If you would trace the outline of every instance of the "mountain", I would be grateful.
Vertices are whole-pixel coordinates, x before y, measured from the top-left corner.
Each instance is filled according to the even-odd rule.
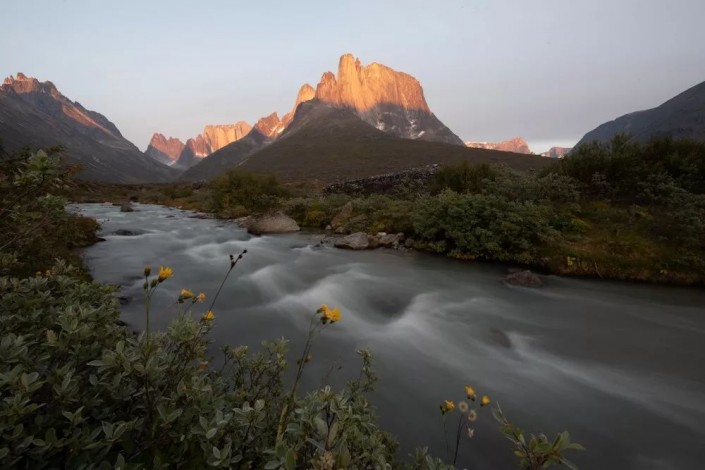
[[[434,164],[444,164],[462,161],[496,163],[503,163],[518,169],[539,168],[551,163],[550,160],[536,156],[489,150],[469,148],[448,143],[403,139],[382,131],[361,120],[353,109],[322,103],[316,99],[300,104],[290,126],[272,143],[245,156],[241,156],[239,167],[247,171],[272,173],[284,181],[317,181],[326,183],[393,172]],[[199,165],[203,165],[219,153],[217,152]]]
[[[82,171],[77,175],[83,179],[120,183],[151,182],[162,182],[172,179],[177,173],[165,165],[145,156],[136,146],[123,137],[117,127],[103,115],[85,108],[80,103],[72,101],[60,93],[51,81],[42,82],[19,72],[16,77],[11,76],[5,79],[0,89],[0,138],[6,151],[10,152],[27,145],[35,148],[61,145],[66,148],[66,157],[69,162],[82,164]]]
[[[227,145],[244,137],[251,129],[251,125],[243,121],[239,121],[234,124],[216,125],[206,125],[202,134],[211,153],[220,149]]]
[[[318,101],[337,107],[349,109],[364,121],[378,129],[398,137],[463,145],[463,142],[432,113],[424,97],[423,90],[418,80],[408,74],[396,71],[384,65],[373,63],[365,66],[351,54],[345,54],[340,58],[337,76],[330,72],[324,73],[315,91],[315,97]]]
[[[187,140],[186,145],[177,138],[167,138],[158,132],[154,134],[145,153],[160,162],[181,169],[185,169],[194,165],[212,153],[229,144],[242,138],[250,132],[251,126],[242,120],[234,124],[212,125],[206,125],[202,133],[193,138]]]
[[[515,137],[515,138],[497,143],[483,142],[464,142],[467,147],[513,152],[524,154],[531,154],[533,153],[529,147],[528,143],[520,137]]]
[[[621,133],[629,134],[633,139],[643,142],[655,137],[668,136],[674,138],[686,138],[705,141],[705,82],[702,82],[655,108],[643,111],[633,112],[601,125],[586,134],[576,146],[594,141],[607,142],[615,135]]]
[[[155,133],[152,138],[145,153],[149,156],[162,163],[171,166],[175,164],[179,157],[185,146],[183,142],[180,139],[172,137],[167,138],[163,134]]]
[[[570,147],[552,147],[547,151],[540,154],[542,157],[557,158],[562,158],[569,153],[573,149]]]
[[[188,169],[180,176],[180,180],[193,181],[207,180],[217,176],[240,163],[246,158],[269,143],[278,136],[282,128],[282,122],[275,112],[268,116],[261,118],[246,136],[227,145],[204,158]]]
[[[309,101],[315,98],[315,89],[307,83],[301,86],[299,91],[294,105],[292,109],[289,113],[285,114],[281,121],[282,126],[282,130],[287,127],[291,122],[299,105],[304,102]]]

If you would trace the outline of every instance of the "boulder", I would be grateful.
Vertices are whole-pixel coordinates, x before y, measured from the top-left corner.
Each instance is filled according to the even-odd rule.
[[[413,248],[414,244],[414,240],[410,238],[409,238],[405,240],[404,245],[405,247],[410,249]]]
[[[249,233],[256,235],[270,234],[298,232],[300,228],[295,220],[280,212],[276,213],[253,217],[248,218],[242,221],[242,223]]]
[[[144,231],[136,230],[119,229],[111,233],[114,235],[123,236],[135,236],[140,235],[145,233]]]
[[[368,248],[369,244],[369,239],[367,234],[363,232],[357,232],[339,239],[335,242],[334,246],[338,248],[357,250],[363,250]]]
[[[403,239],[403,233],[399,233],[397,234],[384,234],[379,237],[379,245],[386,248],[398,248],[400,244]]]
[[[520,286],[525,287],[540,287],[544,285],[540,277],[536,274],[528,270],[509,273],[503,280],[507,284]]]
[[[341,210],[333,219],[330,225],[335,229],[343,228],[341,227],[352,217],[353,211],[353,206],[352,201],[347,202]]]
[[[134,210],[134,209],[131,204],[132,203],[127,202],[120,205],[120,212],[133,212]]]

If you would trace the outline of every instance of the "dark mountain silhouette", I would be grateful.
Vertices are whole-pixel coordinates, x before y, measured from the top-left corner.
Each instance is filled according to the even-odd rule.
[[[603,142],[610,141],[613,136],[622,133],[630,135],[633,139],[642,142],[659,137],[686,138],[705,141],[705,81],[678,95],[655,108],[643,111],[633,112],[601,125],[586,134],[576,146],[594,141]]]

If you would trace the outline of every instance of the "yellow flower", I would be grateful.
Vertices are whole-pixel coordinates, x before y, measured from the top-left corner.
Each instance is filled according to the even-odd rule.
[[[340,321],[341,317],[341,313],[338,307],[332,309],[328,307],[328,306],[324,304],[319,308],[317,312],[322,314],[322,320],[326,321],[330,321],[331,323],[335,322]]]
[[[203,315],[202,320],[207,321],[212,321],[216,318],[215,317],[214,313],[210,310]]]
[[[160,266],[159,270],[158,281],[161,282],[173,276],[173,272],[172,268],[168,267]]]
[[[443,405],[442,406],[443,414],[444,414],[453,410],[454,408],[455,410],[455,405],[453,401],[445,400]]]
[[[480,402],[481,406],[489,405],[491,402],[491,401],[488,395],[483,395]]]
[[[180,297],[184,299],[188,299],[193,297],[193,293],[191,290],[183,288],[180,293]]]
[[[199,293],[196,299],[199,302],[204,302],[206,298],[206,295],[203,293]]]
[[[465,390],[466,392],[467,398],[472,400],[475,401],[476,397],[476,393],[474,390],[471,386],[465,386]]]

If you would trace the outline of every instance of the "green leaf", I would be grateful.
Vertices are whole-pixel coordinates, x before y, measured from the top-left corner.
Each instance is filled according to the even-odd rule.
[[[280,467],[280,462],[275,460],[274,460],[266,463],[264,467],[265,470],[270,470],[275,469]]]

